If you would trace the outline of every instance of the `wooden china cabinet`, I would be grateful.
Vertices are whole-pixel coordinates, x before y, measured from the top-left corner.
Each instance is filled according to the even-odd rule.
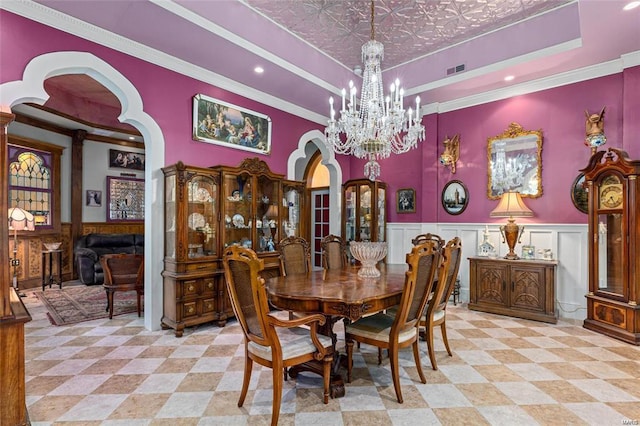
[[[165,250],[163,278],[164,300],[162,323],[163,328],[174,328],[176,337],[182,337],[184,327],[217,320],[223,326],[228,317],[233,315],[231,307],[226,297],[218,247],[219,225],[219,174],[211,169],[186,166],[181,161],[164,169],[165,179]]]
[[[261,275],[265,278],[279,275],[279,259],[276,247],[278,242],[288,236],[301,236],[304,229],[302,213],[303,209],[305,184],[301,182],[284,180],[284,175],[272,173],[265,162],[257,158],[250,158],[244,160],[238,167],[218,166],[210,168],[220,174],[221,189],[220,194],[221,217],[220,250],[232,244],[239,244],[252,249],[265,261],[265,269]]]
[[[626,152],[613,148],[593,154],[587,167],[581,171],[585,174],[585,184],[588,190],[589,244],[589,291],[587,295],[587,318],[584,322],[584,327],[636,345],[640,345],[640,185],[638,178],[640,174],[640,160],[630,161]]]
[[[233,244],[240,244],[253,249],[265,262],[265,270],[262,275],[266,278],[279,275],[279,258],[276,250],[278,241],[287,236],[300,236],[305,230],[303,211],[305,186],[303,182],[285,180],[283,175],[272,173],[265,162],[256,158],[244,160],[238,167],[218,166],[207,168],[188,166],[181,162],[164,168],[165,182],[165,250],[163,278],[164,304],[162,323],[163,328],[173,328],[177,337],[182,336],[185,327],[215,321],[222,327],[233,314],[224,279],[221,257],[224,247]]]
[[[365,241],[382,242],[386,241],[386,223],[387,219],[386,208],[386,183],[364,179],[348,180],[343,185],[343,207],[342,234],[345,241]]]

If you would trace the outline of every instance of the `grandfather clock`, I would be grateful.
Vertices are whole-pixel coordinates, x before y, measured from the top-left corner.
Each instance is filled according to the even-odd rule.
[[[588,166],[583,170],[588,191],[589,202],[589,291],[587,295],[587,318],[584,322],[584,327],[636,345],[640,345],[640,185],[638,178],[640,174],[640,161],[630,161],[625,151],[610,148],[606,151],[600,151],[592,156]]]

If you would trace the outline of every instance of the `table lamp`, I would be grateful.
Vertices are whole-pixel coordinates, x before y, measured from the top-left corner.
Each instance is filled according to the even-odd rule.
[[[14,235],[13,256],[11,260],[11,264],[13,267],[13,286],[21,298],[27,296],[24,294],[20,294],[17,281],[17,267],[19,266],[20,262],[17,256],[17,230],[24,230],[31,231],[35,230],[35,218],[31,213],[18,207],[13,207],[8,210],[8,229],[14,231]]]
[[[497,207],[490,213],[490,217],[505,217],[509,218],[507,224],[499,227],[503,238],[503,242],[507,243],[510,252],[503,258],[513,260],[520,259],[514,250],[515,245],[519,242],[525,227],[515,224],[514,217],[532,217],[533,213],[524,203],[520,193],[516,192],[507,192],[503,194]]]

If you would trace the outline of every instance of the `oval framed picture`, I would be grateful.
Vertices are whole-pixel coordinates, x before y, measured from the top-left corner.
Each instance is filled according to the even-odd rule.
[[[445,185],[442,192],[441,200],[443,208],[448,214],[455,215],[461,214],[467,207],[469,199],[469,195],[466,187],[460,180],[452,180]]]
[[[585,177],[583,173],[580,173],[574,181],[571,188],[571,198],[574,205],[578,210],[586,214],[588,213],[588,191],[583,185],[585,181]]]

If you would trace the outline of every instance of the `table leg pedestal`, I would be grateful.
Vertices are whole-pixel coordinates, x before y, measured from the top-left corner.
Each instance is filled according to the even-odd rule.
[[[42,292],[48,284],[50,289],[52,285],[59,285],[60,290],[62,287],[62,250],[57,250],[53,251],[42,251]],[[57,273],[54,277],[53,262],[54,255],[56,258]]]

